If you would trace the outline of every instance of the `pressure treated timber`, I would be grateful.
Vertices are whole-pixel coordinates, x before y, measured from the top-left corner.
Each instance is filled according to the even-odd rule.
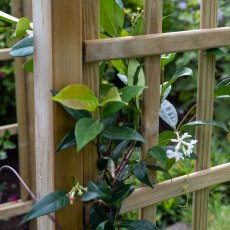
[[[83,182],[83,158],[82,153],[76,154],[75,148],[71,148],[60,153],[55,153],[56,148],[66,133],[75,125],[73,120],[63,109],[59,104],[52,102],[50,89],[60,90],[69,84],[78,84],[82,82],[82,0],[71,0],[67,1],[59,0],[35,0],[33,3],[34,40],[35,52],[35,141],[36,163],[37,196],[40,197],[55,190],[65,189],[70,190],[72,186],[71,179],[74,175],[81,185]],[[58,212],[56,216],[58,220],[64,229],[82,229],[83,221],[83,209],[81,201],[77,201],[74,205],[68,206]],[[52,222],[46,217],[38,218],[38,230],[49,230],[54,229]]]
[[[215,81],[215,55],[205,54],[204,51],[199,51],[198,66],[197,107],[197,120],[213,120],[213,96]],[[196,152],[197,152],[198,159],[195,163],[195,171],[196,171],[208,168],[211,166],[211,153],[212,131],[212,126],[202,126],[196,128],[196,139],[198,140]],[[206,230],[208,226],[208,210],[209,192],[209,188],[205,188],[205,189],[195,192],[193,198],[193,215],[192,230]],[[218,0],[201,0],[201,21],[200,28],[204,29],[217,27]]]
[[[30,167],[29,160],[30,156],[29,149],[29,144],[28,123],[27,102],[28,94],[27,96],[26,76],[25,71],[21,68],[25,60],[24,58],[18,58],[18,57],[14,59],[14,72],[16,76],[15,78],[16,90],[16,109],[17,113],[18,133],[18,140],[19,162],[19,171],[21,176],[27,185],[30,187]],[[18,18],[23,16],[23,11],[22,2],[17,0],[12,0],[12,14]],[[28,197],[28,193],[20,183],[20,198],[25,201]]]
[[[230,162],[225,164],[221,165],[189,174],[189,186],[185,191],[183,187],[187,184],[187,175],[179,177],[154,185],[154,190],[148,187],[136,189],[132,195],[125,201],[122,207],[121,212],[122,213],[128,212],[137,209],[142,208],[149,205],[157,203],[189,193],[214,185],[226,182],[230,180]]]
[[[188,31],[146,35],[138,36],[133,37],[133,36],[118,38],[112,38],[96,40],[88,40],[84,41],[84,46],[85,62],[91,62],[105,60],[124,58],[147,56],[156,55],[165,53],[178,52],[193,50],[206,49],[216,47],[222,47],[230,45],[230,27],[226,27],[224,28],[220,28]]]
[[[160,62],[161,58],[160,55],[158,55],[145,58],[145,65],[144,67],[146,84],[148,87],[144,92],[143,96],[142,109],[142,135],[148,143],[142,145],[143,158],[145,157],[150,147],[156,145],[158,141],[159,123],[160,96],[161,71],[160,66]],[[162,0],[154,0],[156,1],[149,0],[145,0],[145,6],[144,10],[145,18],[145,34],[156,34],[162,32]],[[140,218],[154,222],[156,221],[156,205],[151,205],[140,210]],[[156,183],[157,176],[157,172],[151,172],[151,180]],[[157,163],[153,160],[149,163],[153,164]]]
[[[85,0],[82,2],[83,14],[83,40],[90,39],[95,39],[99,38],[99,0]],[[84,176],[84,185],[86,185],[89,180],[97,181],[98,177],[97,158],[98,157],[97,152],[97,147],[91,143],[86,146],[83,150]],[[99,73],[99,63],[83,63],[83,83],[94,91],[95,95],[99,96],[99,86],[100,82]],[[86,205],[84,208],[85,217],[84,215],[84,229],[89,229],[89,209],[90,205]],[[94,117],[99,117],[95,112]]]
[[[8,202],[0,205],[0,220],[6,219],[9,218],[20,215],[25,214],[30,210],[33,204],[33,202],[31,201],[25,201],[19,200],[15,202]]]
[[[16,135],[18,132],[18,124],[12,124],[8,125],[0,126],[0,136],[4,135],[5,131],[8,130],[9,131],[11,135]]]
[[[9,54],[10,50],[10,48],[3,48],[5,49],[0,49],[0,61],[12,60],[13,59],[11,55]]]

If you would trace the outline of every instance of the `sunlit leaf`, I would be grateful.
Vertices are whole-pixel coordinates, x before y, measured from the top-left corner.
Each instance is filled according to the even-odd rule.
[[[19,19],[3,12],[4,11],[0,11],[0,20],[14,24],[16,24],[19,20]]]
[[[13,38],[20,38],[26,35],[28,33],[25,31],[33,29],[30,26],[30,20],[27,18],[23,17],[22,19],[21,17],[17,23],[15,31],[11,36]]]
[[[99,102],[94,93],[87,86],[83,85],[69,85],[60,91],[56,96],[52,97],[53,100],[58,102],[67,107],[74,109],[80,109],[90,111],[94,111],[98,108],[99,104]]]
[[[34,58],[32,58],[30,59],[23,64],[22,68],[26,71],[32,73],[34,72]]]
[[[105,106],[107,103],[112,102],[121,102],[122,100],[118,91],[117,87],[112,87],[108,92],[106,96],[102,99],[100,104],[101,106]]]

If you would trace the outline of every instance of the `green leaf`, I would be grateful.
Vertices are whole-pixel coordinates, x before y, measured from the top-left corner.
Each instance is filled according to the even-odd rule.
[[[102,99],[100,104],[101,106],[105,106],[107,103],[112,102],[121,102],[122,100],[118,91],[117,87],[112,87],[108,92],[106,96]]]
[[[28,33],[25,31],[33,29],[30,26],[30,20],[28,18],[22,17],[24,18],[20,18],[18,22],[17,21],[16,29],[14,33],[14,34],[11,35],[11,38],[20,38],[26,35]]]
[[[103,105],[101,112],[102,110],[101,115],[103,119],[106,118],[110,117],[117,113],[125,106],[124,102],[120,101],[116,101],[118,102],[111,102],[107,103],[104,107]]]
[[[15,143],[12,142],[8,140],[5,140],[3,143],[3,148],[4,150],[11,149],[15,149],[16,147]]]
[[[160,115],[161,119],[165,121],[171,128],[175,129],[178,122],[178,117],[176,109],[174,107],[169,101],[165,100],[161,105],[160,110]]]
[[[193,72],[190,68],[184,67],[180,68],[179,68],[167,84],[164,85],[161,92],[161,96],[162,94],[163,96],[167,88],[171,85],[178,79],[184,76],[193,76]]]
[[[102,29],[108,34],[112,37],[119,37],[121,31],[123,27],[124,21],[124,13],[123,11],[115,1],[116,0],[100,0],[100,24]]]
[[[112,153],[112,158],[115,163],[117,162],[119,158],[122,154],[124,150],[127,146],[129,142],[129,140],[125,140],[121,142],[115,147],[115,148]]]
[[[167,170],[171,169],[174,164],[175,164],[176,160],[175,158],[170,158],[172,159],[167,159],[166,162],[165,169]]]
[[[12,48],[10,52],[11,55],[15,57],[21,57],[33,55],[34,51],[33,42],[33,36],[28,36],[30,37],[27,37],[15,44]]]
[[[180,130],[181,132],[188,128],[201,125],[210,125],[215,126],[221,128],[227,132],[228,132],[228,128],[227,127],[223,122],[217,121],[210,121],[198,120],[200,121],[196,121],[190,122],[182,126],[181,126]]]
[[[229,57],[230,55],[225,52],[220,48],[214,48],[206,50],[206,52],[204,53],[209,54],[218,55],[222,57]]]
[[[144,72],[142,68],[142,65],[135,59],[130,59],[129,62],[128,67],[128,71],[127,75],[128,79],[128,85],[130,86],[137,85],[141,86],[145,86],[145,79]],[[137,79],[135,79],[136,77]],[[134,81],[136,80],[136,82]]]
[[[176,135],[174,132],[170,131],[165,131],[159,134],[159,138],[158,145],[160,146],[164,146],[168,145],[169,142],[170,144],[171,140],[171,139],[175,139]]]
[[[230,78],[226,78],[224,79],[220,82],[218,84],[216,88],[217,89],[220,87],[225,86],[229,86],[230,84]]]
[[[132,32],[132,34],[133,36],[144,35],[144,25],[145,27],[144,22],[144,17],[142,16],[138,21],[135,27]]]
[[[122,82],[126,85],[128,84],[128,80],[126,75],[119,73],[118,72],[117,76],[120,80]]]
[[[168,53],[170,54],[165,54],[161,55],[161,70],[164,71],[166,65],[168,64],[175,58],[176,54],[177,53]]]
[[[138,179],[145,184],[150,187],[153,188],[153,186],[149,178],[146,163],[144,160],[141,160],[135,164],[133,171],[134,174],[137,178]]]
[[[228,86],[220,86],[215,90],[214,95],[215,97],[220,98],[229,98],[230,96],[230,85],[226,85]]]
[[[146,220],[125,220],[117,223],[120,228],[124,228],[130,230],[141,230],[139,229],[148,230],[158,230],[158,228],[152,223]]]
[[[123,11],[124,8],[122,0],[116,0],[116,2],[120,7]]]
[[[16,23],[20,20],[19,19],[3,12],[4,11],[0,11],[0,20],[11,23],[12,24],[18,24]]]
[[[70,147],[75,146],[76,144],[75,133],[75,129],[71,129],[64,137],[61,141],[56,151],[58,152]]]
[[[125,75],[127,74],[127,66],[125,60],[121,59],[116,59],[118,60],[111,60],[112,65],[122,74]]]
[[[24,223],[32,219],[45,215],[55,212],[69,204],[70,201],[69,200],[66,195],[68,193],[65,191],[57,191],[47,195],[42,198],[36,203],[35,203],[31,209],[28,213],[23,220],[23,224]]]
[[[92,118],[81,118],[77,123],[75,129],[75,134],[77,145],[77,151],[79,151],[86,145],[91,141],[97,137],[97,135],[101,133],[103,129],[103,123],[98,120],[96,120]]]
[[[147,165],[147,168],[151,170],[158,171],[160,171],[168,175],[171,180],[172,178],[167,169],[168,168],[164,168],[156,165]],[[167,160],[166,161],[167,163]]]
[[[165,100],[168,96],[171,91],[171,87],[172,89],[171,85],[169,86],[165,89],[164,94],[161,94],[161,103],[165,101]],[[160,93],[162,91],[162,83],[160,86]],[[169,82],[165,82],[163,85],[164,86]]]
[[[120,140],[134,140],[142,142],[145,142],[144,138],[135,130],[131,128],[123,126],[113,126],[115,127],[111,127],[103,131],[102,134],[103,136],[109,139]]]
[[[34,71],[34,58],[32,58],[28,60],[23,64],[22,68],[27,72],[33,73]]]
[[[159,146],[155,146],[151,148],[150,147],[148,154],[153,158],[158,161],[163,165],[165,165],[167,159],[167,155],[165,150]]]
[[[146,87],[144,86],[126,86],[128,87],[124,87],[119,90],[120,94],[121,92],[121,97],[122,101],[126,102],[127,103],[133,98],[136,96],[140,95],[142,92]]]
[[[77,109],[90,111],[94,111],[98,108],[99,104],[99,102],[94,93],[87,86],[83,85],[79,84],[81,85],[70,85],[61,90],[56,96],[52,97],[53,100],[58,102],[65,106],[73,109]]]
[[[107,228],[106,227],[108,223],[109,225],[109,220],[107,220],[101,223],[97,226],[96,230],[106,230]],[[110,226],[112,223],[111,221]]]

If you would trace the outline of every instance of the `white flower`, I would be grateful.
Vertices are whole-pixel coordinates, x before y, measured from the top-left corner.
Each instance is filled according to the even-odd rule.
[[[192,153],[196,143],[197,143],[197,140],[190,139],[192,136],[187,133],[184,133],[181,137],[179,133],[180,132],[175,132],[177,139],[171,139],[172,142],[177,143],[175,147],[175,151],[169,150],[167,150],[167,157],[170,158],[175,158],[176,160],[177,161],[181,159],[184,159],[183,154],[184,152],[185,156],[186,154],[189,158],[191,154]],[[191,140],[188,142],[185,141],[185,139]],[[178,151],[181,149],[183,152]]]

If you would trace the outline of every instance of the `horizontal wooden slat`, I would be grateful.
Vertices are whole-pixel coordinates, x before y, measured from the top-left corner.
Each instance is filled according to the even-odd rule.
[[[0,126],[0,136],[4,135],[4,133],[7,129],[9,131],[11,135],[14,135],[18,133],[18,124],[9,124],[11,125]]]
[[[20,200],[16,202],[8,202],[0,205],[0,220],[16,216],[20,215],[25,214],[30,210],[33,204],[33,202],[31,201],[27,201],[23,202]]]
[[[118,38],[113,38],[93,40],[88,40],[84,41],[85,62],[90,62],[115,59],[156,55],[165,53],[178,52],[193,50],[205,49],[217,47],[222,47],[230,45],[230,27],[226,27],[224,28],[208,29],[177,32],[159,34],[155,34],[139,36],[133,36]]]
[[[6,48],[4,49],[0,49],[0,61],[10,60],[13,59],[11,55],[9,54],[10,50],[10,48]]]
[[[189,186],[185,191],[183,187],[187,184],[187,176],[183,176],[170,180],[154,185],[154,189],[148,188],[147,187],[143,188],[136,189],[132,195],[125,201],[121,210],[121,213],[124,213],[130,211],[148,206],[152,204],[159,203],[159,202],[180,196],[184,194],[193,192],[213,185],[222,183],[230,180],[230,162],[222,165],[190,174],[189,179]]]

